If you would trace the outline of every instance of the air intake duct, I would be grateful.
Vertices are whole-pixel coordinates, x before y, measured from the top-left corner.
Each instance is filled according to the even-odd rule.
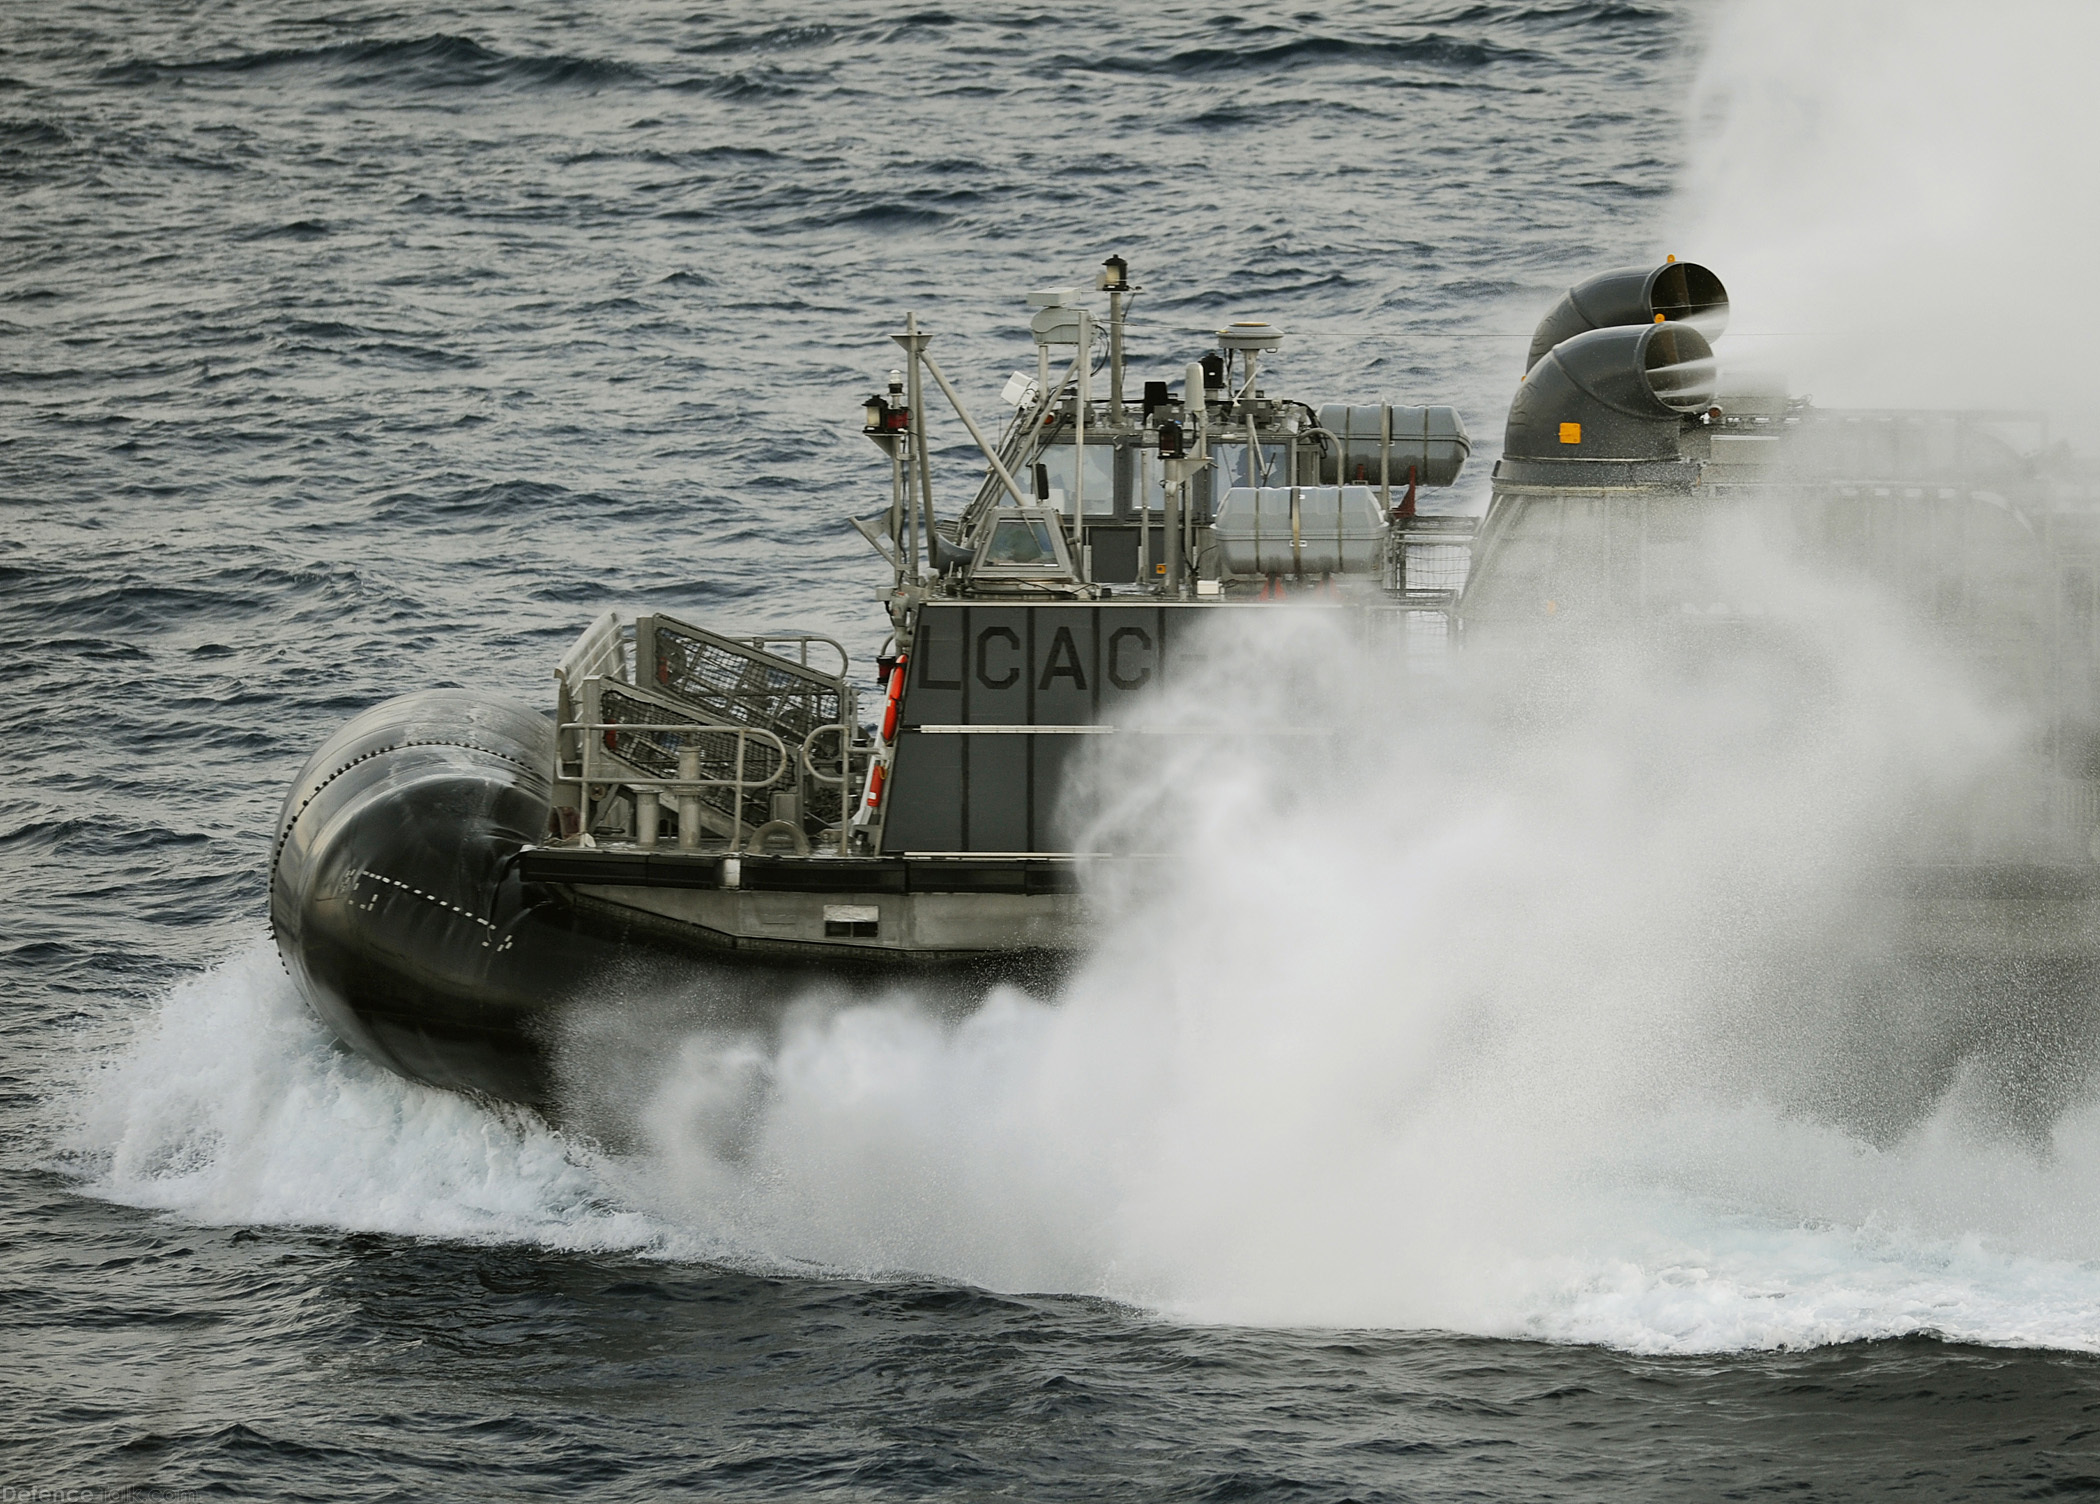
[[[1706,409],[1713,400],[1716,376],[1711,347],[1697,329],[1680,322],[1597,329],[1561,341],[1527,374],[1512,403],[1505,437],[1504,456],[1524,460],[1673,460],[1679,458],[1679,437],[1687,415]]]
[[[1561,342],[1594,329],[1653,324],[1659,320],[1689,325],[1711,342],[1725,330],[1730,306],[1725,288],[1716,274],[1700,264],[1672,260],[1652,268],[1622,269],[1599,274],[1571,288],[1536,327],[1526,361],[1527,372]]]

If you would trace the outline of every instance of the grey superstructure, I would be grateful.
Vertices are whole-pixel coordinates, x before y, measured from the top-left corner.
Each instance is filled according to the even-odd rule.
[[[847,972],[939,967],[979,976],[1053,974],[1089,934],[1075,841],[1088,796],[1073,757],[1189,666],[1206,621],[1295,597],[1347,613],[1368,633],[1443,632],[1463,574],[1470,519],[1417,512],[1418,494],[1456,480],[1472,443],[1450,406],[1309,405],[1266,390],[1259,363],[1283,338],[1268,324],[1229,325],[1178,384],[1149,379],[1126,391],[1125,318],[1135,287],[1112,257],[1091,292],[1061,287],[1029,295],[1035,369],[1006,383],[1010,415],[993,435],[966,410],[915,317],[896,338],[903,362],[864,407],[864,430],[888,460],[891,502],[879,517],[850,520],[892,568],[884,601],[892,631],[865,701],[843,646],[822,636],[753,637],[656,614],[602,613],[556,666],[554,720],[493,697],[432,691],[371,710],[315,755],[287,798],[273,877],[273,920],[285,958],[322,1015],[354,1046],[408,1075],[527,1100],[544,1100],[547,1017],[628,960],[687,954]],[[984,453],[984,478],[960,516],[937,515],[925,421],[937,392]]]

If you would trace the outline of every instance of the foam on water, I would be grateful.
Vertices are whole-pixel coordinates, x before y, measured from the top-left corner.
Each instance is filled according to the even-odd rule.
[[[1316,617],[1273,616],[1158,714],[1196,725],[1327,724],[1325,752],[1297,739],[1128,738],[1149,760],[1105,770],[1134,795],[1102,816],[1124,838],[1171,855],[1151,882],[1101,896],[1120,920],[1053,1005],[1003,992],[957,1023],[903,995],[855,1005],[813,996],[770,1037],[685,1031],[652,1045],[620,1154],[390,1078],[329,1048],[266,956],[247,956],[176,992],[88,1078],[71,1142],[99,1194],[208,1221],[299,1223],[636,1251],[872,1276],[906,1271],[1006,1290],[1099,1294],[1193,1321],[1452,1330],[1682,1352],[1794,1346],[1926,1332],[1982,1342],[2100,1349],[2100,1120],[2089,1056],[1990,1028],[2008,1000],[1986,987],[1935,1000],[1890,968],[1884,921],[1851,900],[1860,878],[1917,815],[2005,778],[2020,726],[1859,586],[1787,578],[1755,643],[1685,663],[1606,654],[1548,716],[1519,716],[1492,672],[1413,677],[1343,641]]]
[[[337,1048],[300,1000],[269,945],[261,944],[174,988],[120,1040],[90,1056],[71,1099],[76,1112],[60,1147],[98,1195],[206,1223],[309,1225],[442,1237],[532,1240],[558,1247],[646,1247],[661,1236],[646,1218],[608,1199],[598,1156],[529,1116],[492,1111],[461,1096],[416,1086]]]
[[[643,1162],[620,1162],[542,1125],[395,1079],[330,1047],[267,955],[250,954],[174,991],[92,1078],[68,1141],[95,1194],[206,1223],[303,1225],[835,1270],[846,1274],[918,1271],[1005,1288],[1103,1294],[1197,1321],[1425,1328],[1603,1344],[1648,1353],[1804,1346],[1921,1333],[1985,1343],[2100,1351],[2100,1111],[2088,1104],[2059,1123],[2045,1152],[1970,1137],[1951,1105],[1890,1150],[1759,1106],[1654,1113],[1555,1156],[1525,1142],[1522,1166],[1428,1124],[1369,1144],[1327,1146],[1337,1165],[1253,1166],[1215,1201],[1200,1184],[1160,1194],[1161,1162],[1214,1153],[1197,1122],[1160,1123],[1148,1143],[1087,1130],[1088,1101],[1058,1099],[1057,1064],[1081,1046],[1082,1019],[1007,997],[955,1030],[900,1004],[809,1020],[763,1063],[745,1042],[688,1041],[656,1104],[667,1120],[690,1124],[727,1079],[761,1068],[772,1087],[757,1151],[729,1161],[688,1140]]]

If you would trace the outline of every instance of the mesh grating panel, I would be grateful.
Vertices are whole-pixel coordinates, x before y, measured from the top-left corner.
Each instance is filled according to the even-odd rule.
[[[773,731],[793,748],[819,727],[838,723],[844,716],[843,692],[835,681],[757,649],[713,637],[658,619],[655,627],[653,653],[657,686],[692,702],[709,718]]]
[[[607,686],[600,693],[600,713],[604,721],[618,723],[622,729],[603,731],[604,748],[650,777],[677,778],[681,750],[691,746],[699,751],[699,776],[704,779],[730,779],[737,776],[738,735],[734,731],[658,732],[624,727],[676,724],[689,718],[682,712],[670,710]],[[745,739],[743,777],[748,781],[764,781],[782,767],[781,751],[761,741]],[[770,818],[770,795],[774,787],[788,786],[784,783],[746,792],[740,817],[748,824],[761,824]],[[726,817],[735,811],[735,792],[726,786],[701,790],[702,801]]]
[[[1403,544],[1403,586],[1409,591],[1456,592],[1464,585],[1470,560],[1470,547],[1468,543],[1418,542],[1410,540]]]

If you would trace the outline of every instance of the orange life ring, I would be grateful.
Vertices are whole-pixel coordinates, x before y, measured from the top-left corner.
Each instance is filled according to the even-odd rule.
[[[905,678],[905,668],[908,658],[900,657],[890,676],[883,719],[880,730],[880,740],[886,744],[894,739],[900,711]]]

